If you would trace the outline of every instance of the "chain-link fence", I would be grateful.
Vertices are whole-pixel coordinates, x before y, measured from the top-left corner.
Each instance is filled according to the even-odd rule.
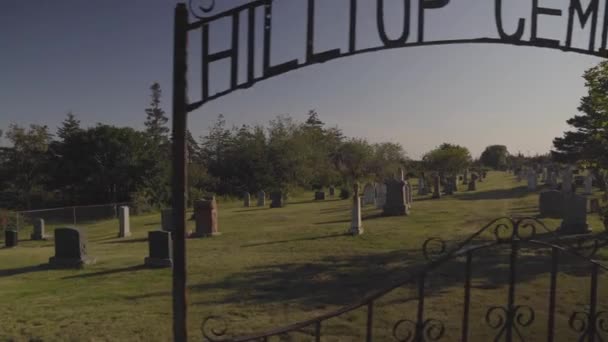
[[[12,213],[9,217],[9,221],[15,222],[12,228],[20,230],[26,227],[31,227],[34,219],[43,219],[47,225],[59,225],[74,226],[101,220],[116,218],[118,217],[118,208],[121,206],[128,206],[130,203],[112,203],[112,204],[81,206],[77,206],[35,210],[19,211]]]

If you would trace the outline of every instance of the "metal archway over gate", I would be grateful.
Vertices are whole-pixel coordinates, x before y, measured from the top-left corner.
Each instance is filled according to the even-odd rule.
[[[540,6],[539,0],[530,0],[531,18],[518,18],[513,22],[507,22],[503,16],[508,2],[501,0],[493,0],[494,11],[495,33],[493,37],[485,37],[427,41],[425,37],[425,16],[430,11],[450,8],[450,4],[458,0],[403,0],[403,25],[397,37],[390,37],[387,31],[384,0],[372,0],[376,6],[376,25],[381,44],[373,47],[357,48],[357,9],[359,0],[349,0],[345,13],[348,19],[348,48],[344,50],[338,48],[320,52],[315,50],[315,0],[307,0],[306,25],[306,54],[303,62],[296,59],[275,65],[271,65],[271,53],[273,17],[273,3],[281,0],[254,0],[219,13],[214,13],[215,0],[191,0],[187,3],[178,3],[175,10],[173,70],[172,128],[173,144],[173,166],[172,195],[175,232],[174,244],[173,291],[173,318],[174,340],[187,341],[187,325],[185,219],[187,184],[187,144],[186,140],[187,124],[187,113],[196,110],[208,102],[229,94],[236,90],[248,88],[261,81],[311,65],[369,52],[406,47],[458,44],[488,43],[547,48],[606,58],[608,54],[608,0],[570,0],[568,10]],[[201,31],[202,57],[201,95],[200,100],[189,103],[187,95],[187,46],[189,31]],[[492,316],[500,311],[504,314],[497,324],[509,342],[517,331],[517,324],[524,325],[526,307],[516,306],[510,295],[508,306],[495,308],[487,315]],[[423,319],[423,300],[416,321],[403,321],[398,327],[408,323],[414,324],[414,331],[410,338],[417,340],[432,339],[443,336],[443,328],[437,328],[435,320]],[[567,21],[565,42],[540,36],[538,19],[546,16],[564,17]],[[209,66],[219,60],[230,60],[229,88],[210,94]],[[217,52],[210,52],[210,27],[226,19],[231,21],[230,48]],[[586,338],[593,340],[597,332],[591,325],[605,331],[606,323],[598,312],[589,312],[586,316],[592,324],[585,325]],[[547,243],[532,239],[520,240],[518,230],[527,226],[518,221],[512,224],[514,238],[510,239],[515,259],[520,242],[542,245]],[[590,30],[586,48],[576,47],[572,37],[575,23]],[[260,44],[262,51],[262,73],[258,76],[255,71],[257,42],[255,31],[259,24],[263,25],[263,38]],[[318,333],[322,317],[293,327],[293,331],[313,325]],[[242,60],[246,65],[246,80],[239,80],[238,71]],[[246,24],[246,40],[239,37],[242,23]],[[594,266],[592,275],[596,275],[601,265],[591,260]],[[264,13],[262,23],[255,23],[258,12]],[[239,55],[242,40],[246,43],[244,56]],[[554,253],[559,253],[562,247],[550,245]],[[529,26],[530,38],[524,41],[524,33]],[[262,335],[254,338],[236,340],[266,340]],[[411,30],[413,18],[417,24],[415,30]],[[189,22],[190,14],[198,20]],[[572,319],[576,322],[582,318],[578,315]],[[373,303],[372,299],[361,306]],[[412,7],[417,8],[417,13],[413,13]]]

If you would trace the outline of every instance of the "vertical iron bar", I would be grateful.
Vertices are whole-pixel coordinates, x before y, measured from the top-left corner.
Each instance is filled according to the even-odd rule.
[[[517,240],[513,239],[511,243],[510,265],[509,280],[508,302],[507,306],[506,329],[506,341],[511,342],[512,340],[513,321],[515,293],[516,277],[516,263],[519,245]]]
[[[423,326],[424,312],[424,298],[425,294],[424,292],[425,280],[426,274],[423,272],[420,277],[418,285],[418,295],[419,299],[418,302],[417,315],[416,326],[415,337],[415,341],[423,341],[422,330]]]
[[[371,342],[372,340],[373,318],[373,308],[374,302],[372,301],[368,304],[367,317],[367,325],[366,340],[367,342]]]
[[[320,342],[321,340],[321,321],[317,321],[315,324],[315,340],[316,342]]]
[[[173,272],[173,325],[174,341],[183,342],[187,341],[187,309],[186,286],[185,216],[186,202],[187,176],[186,160],[187,146],[186,138],[187,124],[187,45],[188,23],[188,12],[185,3],[178,3],[175,9],[174,44],[173,69],[173,115],[172,120],[173,132],[172,170],[173,174],[172,187],[172,202],[174,229],[175,236],[173,240],[174,247],[173,256],[174,261]]]
[[[557,279],[559,250],[553,246],[552,251],[552,258],[551,275],[549,307],[548,318],[548,335],[547,342],[554,342],[555,313],[556,297],[556,291]]]
[[[461,340],[464,342],[468,341],[469,321],[470,298],[471,276],[472,251],[468,251],[466,254],[465,279],[464,292],[464,308],[462,324],[462,333]]]
[[[73,225],[76,226],[76,207],[74,207],[76,206],[72,207]]]
[[[597,319],[596,315],[597,307],[597,294],[598,272],[598,268],[599,270],[598,264],[594,263],[592,265],[591,283],[590,298],[589,325],[589,342],[594,342],[595,340]]]

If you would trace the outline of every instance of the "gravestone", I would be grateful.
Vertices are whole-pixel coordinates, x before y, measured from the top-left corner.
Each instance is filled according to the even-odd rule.
[[[325,200],[325,192],[321,191],[316,191],[315,194],[315,200]]]
[[[375,199],[376,195],[375,193],[375,189],[373,185],[369,183],[367,183],[364,188],[363,195],[363,205],[375,205]]]
[[[594,175],[589,174],[585,177],[584,182],[584,193],[585,195],[589,195],[592,194],[593,176]]]
[[[439,175],[435,175],[437,176],[434,176],[433,193],[432,197],[433,199],[437,199],[441,198],[440,183],[440,179]]]
[[[386,203],[387,188],[385,184],[378,184],[377,186],[376,201],[376,208],[379,209],[383,209],[383,208]]]
[[[600,210],[600,206],[599,199],[595,198],[591,199],[590,198],[589,204],[591,213],[598,213]]]
[[[444,187],[444,194],[447,195],[453,195],[454,191],[454,181],[452,177],[447,177],[446,181],[446,185]]]
[[[386,216],[394,216],[409,215],[409,207],[407,204],[406,182],[401,179],[390,179],[385,182],[386,186],[386,202],[383,208],[383,214]]]
[[[420,195],[422,196],[427,194],[425,181],[424,178],[425,177],[419,177],[418,182],[418,195]]]
[[[463,175],[463,177],[462,184],[465,185],[469,184],[468,169],[465,169]]]
[[[284,204],[283,192],[281,191],[276,191],[271,193],[271,202],[270,207],[273,208],[280,208],[284,207],[285,203]]]
[[[452,186],[452,190],[453,192],[457,192],[458,190],[458,180],[457,176],[453,176],[451,177],[452,183],[451,181]]]
[[[18,244],[18,232],[15,230],[5,230],[5,247],[8,248],[16,247]]]
[[[260,207],[264,207],[265,205],[265,199],[266,195],[264,191],[260,190],[257,194],[257,206]]]
[[[334,186],[330,186],[329,189],[329,195],[330,197],[334,197],[335,195],[335,188]]]
[[[208,237],[220,235],[218,228],[218,219],[217,202],[214,196],[202,198],[204,199],[194,201],[195,225],[195,232],[189,236],[191,237]]]
[[[363,227],[361,215],[361,200],[359,190],[359,185],[355,182],[354,188],[354,192],[352,202],[351,220],[351,224],[349,232],[353,235],[359,235],[363,234]]]
[[[152,231],[148,232],[148,236],[149,256],[144,259],[144,264],[149,267],[172,267],[172,245],[171,232],[162,231]]]
[[[55,250],[55,255],[48,260],[51,267],[60,268],[80,268],[86,265],[95,263],[95,259],[88,256],[87,247],[87,241],[86,234],[81,230],[77,228],[64,228],[58,228],[54,230]]]
[[[542,217],[561,218],[563,213],[564,207],[564,195],[560,191],[554,190],[550,190],[541,192],[539,196],[539,208],[540,216]]]
[[[130,222],[129,207],[127,206],[123,206],[119,207],[119,233],[118,237],[122,238],[131,236],[130,227]]]
[[[45,240],[47,237],[45,233],[45,223],[43,219],[41,218],[37,218],[33,220],[33,232],[31,235],[31,239],[34,240]]]
[[[562,191],[564,194],[568,194],[572,192],[572,171],[569,169],[565,169],[562,175]]]
[[[406,184],[405,188],[406,192],[406,202],[409,208],[411,208],[413,203],[413,188],[410,182],[406,181],[405,180]]]
[[[528,190],[533,191],[535,191],[537,186],[537,175],[535,171],[533,170],[529,170],[527,177],[527,186]]]
[[[250,207],[251,198],[250,197],[250,193],[248,192],[243,192],[243,206],[246,207]]]
[[[170,208],[166,209],[161,210],[161,229],[165,231],[174,232],[173,223],[173,210]]]
[[[563,215],[563,219],[560,227],[558,231],[565,234],[585,234],[591,232],[586,221],[587,217],[587,199],[586,197],[574,194],[569,194],[564,196]]]
[[[471,179],[468,184],[468,191],[476,191],[476,179],[475,177],[471,177]]]

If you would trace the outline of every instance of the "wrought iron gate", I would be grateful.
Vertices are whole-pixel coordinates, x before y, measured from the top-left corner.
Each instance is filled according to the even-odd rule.
[[[405,285],[415,283],[417,307],[412,316],[394,321],[391,337],[397,341],[428,341],[451,340],[471,341],[474,327],[470,321],[473,261],[475,257],[483,257],[485,252],[494,253],[503,252],[508,259],[506,271],[508,275],[506,301],[500,305],[487,305],[484,318],[485,324],[494,331],[493,341],[527,341],[522,329],[534,325],[545,333],[544,341],[564,340],[555,336],[558,275],[565,270],[560,270],[560,260],[575,259],[590,267],[590,271],[586,276],[590,280],[587,310],[573,310],[569,314],[568,327],[576,334],[579,341],[602,341],[608,337],[608,314],[601,306],[602,301],[598,297],[598,275],[608,267],[594,259],[599,248],[607,243],[602,234],[591,240],[589,236],[569,237],[559,236],[550,230],[539,220],[532,218],[513,219],[509,218],[500,218],[493,221],[465,240],[450,248],[445,241],[439,238],[431,238],[425,241],[422,247],[423,254],[428,263],[421,270],[386,288],[370,295],[358,302],[327,314],[287,326],[245,336],[231,337],[227,322],[218,316],[206,317],[201,328],[205,341],[276,341],[322,340],[324,323],[331,319],[359,309],[366,310],[365,341],[374,341],[375,308],[378,301],[393,291]],[[463,283],[460,331],[450,334],[445,322],[426,313],[429,307],[424,301],[434,296],[427,293],[428,279],[439,267],[458,258],[463,258]],[[551,262],[541,264],[549,271],[548,295],[546,301],[547,321],[536,321],[535,308],[517,302],[516,293],[519,285],[523,283],[517,279],[517,269],[526,267],[526,263],[520,261],[520,252],[537,252],[544,249]],[[484,273],[484,268],[476,270]]]

